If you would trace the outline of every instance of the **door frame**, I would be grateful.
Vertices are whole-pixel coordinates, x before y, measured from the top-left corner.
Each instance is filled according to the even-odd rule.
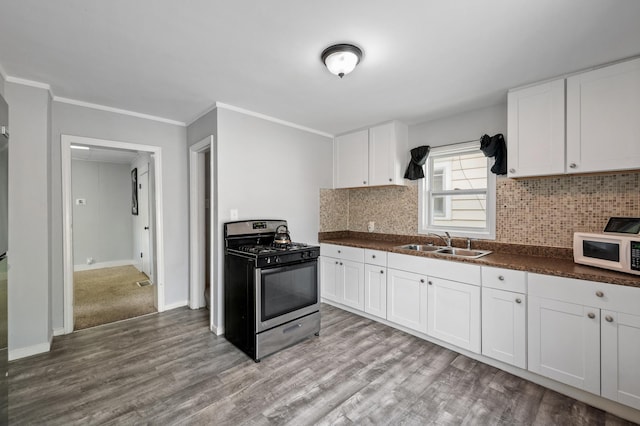
[[[215,167],[215,136],[210,135],[189,147],[190,201],[190,219],[189,223],[190,233],[190,282],[189,305],[191,309],[197,309],[205,306],[206,302],[204,298],[205,282],[205,265],[206,241],[204,232],[206,211],[205,204],[205,153],[210,151],[210,192],[209,196],[210,232],[210,269],[210,329],[218,334],[213,322],[214,314],[217,309],[217,302],[214,298],[217,266],[217,252],[216,235],[217,225],[215,179],[216,172]]]
[[[158,312],[163,312],[165,308],[165,269],[163,224],[162,148],[155,146],[69,135],[62,134],[61,139],[62,193],[63,233],[63,316],[64,334],[73,333],[74,324],[73,313],[73,238],[72,228],[73,218],[73,205],[71,183],[71,144],[75,143],[98,148],[112,148],[148,152],[154,161],[155,201],[155,224],[157,277],[155,285],[158,307]]]
[[[137,229],[140,243],[143,246],[137,248],[146,248],[143,259],[140,265],[140,270],[151,279],[152,283],[155,279],[153,269],[153,259],[151,255],[152,239],[152,233],[154,229],[151,223],[151,214],[149,193],[150,173],[150,168],[149,168],[138,175],[138,212],[140,217],[144,208],[146,210],[147,228],[146,230]],[[145,195],[146,199],[142,199],[140,188],[144,187]],[[145,269],[145,262],[148,263],[149,274]],[[145,180],[146,181],[140,182],[143,175]],[[133,254],[137,259],[137,253]]]

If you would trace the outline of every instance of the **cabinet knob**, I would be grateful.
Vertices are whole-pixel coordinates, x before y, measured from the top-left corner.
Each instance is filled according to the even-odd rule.
[[[340,263],[338,262],[337,260],[335,263],[336,265]]]
[[[604,293],[603,292],[598,290],[599,291],[595,291],[597,292],[595,293],[597,297],[603,297],[604,295]]]
[[[577,164],[575,163],[571,163],[570,162],[569,167],[573,169],[577,168]]]
[[[342,267],[343,263],[342,262],[339,263]]]
[[[389,178],[389,182],[393,182],[393,179],[391,178]]]
[[[376,257],[375,253],[373,256],[372,254],[372,258],[375,259]]]
[[[364,182],[362,183],[366,185],[367,182],[366,181],[362,181]]]
[[[341,252],[341,250],[336,251],[340,254]]]
[[[384,270],[380,270],[380,273],[383,274],[384,274]]]
[[[515,301],[518,305],[519,304],[523,302],[522,301],[520,298],[516,298]]]
[[[591,319],[594,319],[595,318],[595,314],[591,312],[589,312],[587,316]]]
[[[510,168],[509,171],[510,173],[514,173],[517,171],[513,168]]]
[[[428,285],[433,285],[432,281],[429,280],[428,283]]]
[[[498,278],[500,281],[504,281],[504,276],[500,275],[499,274]]]
[[[424,279],[420,279],[420,283],[424,283]]]
[[[613,322],[613,318],[609,315],[606,315],[605,318],[606,321],[609,322]]]

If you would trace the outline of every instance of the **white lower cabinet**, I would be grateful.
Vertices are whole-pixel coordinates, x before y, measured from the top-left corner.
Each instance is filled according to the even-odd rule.
[[[387,272],[385,267],[377,265],[365,264],[365,298],[364,311],[372,315],[385,319],[387,315]]]
[[[528,369],[533,372],[558,381],[600,395],[600,310],[596,308],[533,296],[529,296],[528,361]]]
[[[438,278],[428,277],[428,307],[427,334],[444,341],[480,354],[481,334],[480,295],[480,287],[472,285]]]
[[[427,277],[416,273],[408,272],[389,268],[387,282],[387,319],[398,324],[423,333],[427,333]]]
[[[525,294],[484,287],[482,291],[482,354],[506,363],[522,368],[526,368],[526,308],[527,302]]]
[[[602,396],[640,410],[640,369],[638,365],[640,358],[640,316],[632,315],[611,311],[603,310],[601,316],[601,351],[602,371],[601,386]]]
[[[364,282],[364,263],[342,259],[321,256],[320,261],[320,267],[321,287],[322,297],[328,300],[343,304],[359,310],[364,310],[364,291],[365,287]]]

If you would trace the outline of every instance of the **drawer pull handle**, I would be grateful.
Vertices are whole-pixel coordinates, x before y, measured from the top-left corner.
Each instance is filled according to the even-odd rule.
[[[609,315],[606,315],[605,318],[606,321],[609,322],[613,322],[613,318]]]
[[[604,295],[605,294],[601,291],[596,291],[596,293],[595,293],[597,297],[603,297]]]
[[[591,312],[589,312],[587,316],[591,319],[594,319],[595,318],[595,314]]]
[[[523,302],[522,301],[520,298],[516,298],[515,301],[515,302],[519,304]]]
[[[500,281],[504,281],[505,278],[503,277],[505,276],[499,275],[498,278]]]
[[[294,325],[282,330],[283,334],[285,334],[293,331],[298,329],[299,328],[303,326],[301,325],[303,324],[299,323],[295,325]]]

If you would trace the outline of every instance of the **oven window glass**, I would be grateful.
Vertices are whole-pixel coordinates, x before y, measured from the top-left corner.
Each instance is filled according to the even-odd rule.
[[[261,321],[265,321],[305,307],[317,303],[318,297],[317,272],[317,262],[313,261],[285,267],[263,270],[261,277],[261,306],[262,310]]]
[[[619,262],[619,244],[615,243],[610,243],[594,241],[588,241],[584,240],[583,243],[583,255],[586,257],[605,260]]]

